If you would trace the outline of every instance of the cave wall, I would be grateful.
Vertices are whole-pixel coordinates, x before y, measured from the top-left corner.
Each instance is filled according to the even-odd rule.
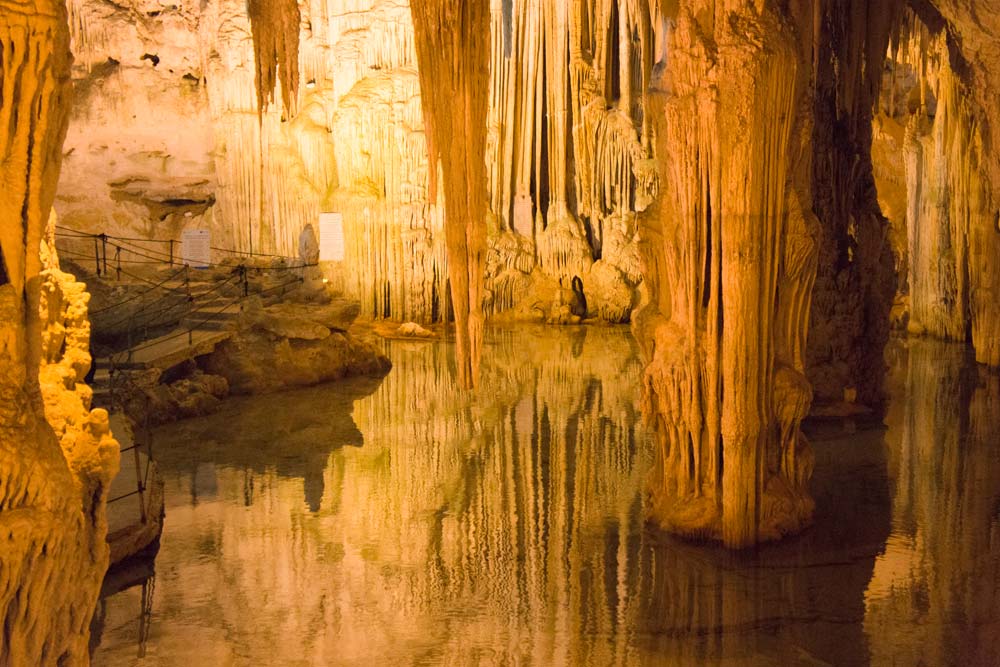
[[[820,221],[818,269],[812,299],[812,315],[808,333],[807,373],[817,400],[857,402],[871,406],[882,402],[881,382],[885,367],[881,354],[889,335],[889,317],[896,290],[895,260],[890,240],[891,226],[879,209],[871,158],[873,107],[878,100],[884,59],[892,29],[903,6],[895,0],[848,1],[832,0],[823,4],[814,49],[815,91],[812,176],[814,210]]]
[[[912,335],[929,335],[940,339],[972,342],[979,362],[992,366],[1000,365],[1000,334],[995,305],[1000,288],[1000,235],[996,202],[996,162],[990,141],[992,123],[996,123],[1000,102],[977,94],[977,82],[985,84],[990,78],[990,45],[971,43],[961,35],[971,27],[954,26],[931,8],[914,3],[915,11],[908,11],[895,37],[883,82],[884,94],[877,121],[876,159],[879,165],[877,182],[880,200],[904,202],[891,205],[894,228],[901,230],[895,243],[902,277],[898,323]],[[971,24],[972,32],[995,30],[988,22]]]
[[[432,197],[412,19],[408,4],[377,0],[321,0],[299,3],[299,88],[290,112],[279,105],[258,113],[252,33],[246,3],[235,0],[173,3],[70,1],[77,93],[57,207],[67,227],[141,237],[178,238],[182,228],[211,228],[217,247],[294,255],[299,232],[324,210],[344,212],[347,261],[329,277],[361,301],[364,314],[424,321],[443,319],[448,310],[444,207]],[[591,313],[609,321],[627,321],[640,279],[635,214],[646,206],[656,188],[644,99],[657,47],[648,11],[617,0],[490,2],[490,80],[487,90],[488,229],[484,307],[488,314],[510,311],[520,318],[547,319],[570,297],[572,277],[580,277]]]
[[[136,3],[130,6],[70,0],[74,98],[55,205],[62,226],[139,238],[179,238],[183,228],[211,225],[217,186],[212,148],[214,143],[196,29],[197,3]],[[73,247],[73,253],[88,250]]]
[[[60,270],[48,221],[58,176],[60,149],[66,130],[70,57],[66,8],[61,2],[41,0],[28,3],[0,2],[0,120],[0,175],[5,185],[0,202],[0,492],[0,616],[4,629],[0,647],[0,665],[88,664],[87,641],[89,622],[108,560],[105,509],[106,491],[118,465],[118,445],[109,432],[107,412],[88,409],[92,393],[82,380],[89,367],[87,295],[82,284]]]

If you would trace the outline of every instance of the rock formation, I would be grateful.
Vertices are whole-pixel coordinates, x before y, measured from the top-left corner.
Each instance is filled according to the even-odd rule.
[[[909,251],[904,263],[892,256],[891,236],[900,234],[879,211],[871,158],[871,113],[878,101],[886,52],[919,31],[900,30],[912,17],[901,2],[875,1],[864,3],[816,3],[680,2],[670,24],[668,58],[655,69],[651,110],[661,191],[639,227],[645,259],[646,300],[633,326],[651,361],[647,369],[647,412],[657,425],[661,467],[654,485],[654,515],[669,530],[719,538],[729,546],[743,546],[799,529],[813,510],[806,485],[812,465],[808,447],[797,429],[815,393],[824,400],[881,402],[882,356],[895,289],[894,266],[909,266],[913,330],[927,320],[937,335],[963,337],[969,326],[979,360],[989,362],[995,344],[993,308],[984,304],[996,290],[997,237],[981,136],[997,105],[966,91],[969,79],[952,75],[966,46],[950,35],[947,20],[922,4],[915,9],[930,18],[951,62],[930,73],[940,97],[929,148],[907,149],[906,202]],[[995,27],[956,9],[974,40]],[[989,78],[990,67],[976,51],[969,73]],[[920,59],[922,77],[933,48],[903,48]]]
[[[1000,183],[1000,104],[987,93],[999,82],[998,18],[968,0],[687,1],[646,3],[629,0],[521,1],[482,3],[416,2],[410,7],[381,0],[257,4],[231,0],[174,4],[148,13],[131,0],[115,6],[72,0],[71,25],[81,64],[75,75],[87,109],[106,107],[113,74],[138,83],[150,70],[193,87],[189,102],[212,124],[214,154],[191,161],[212,178],[177,181],[172,175],[190,151],[170,149],[154,184],[147,156],[115,178],[114,195],[133,207],[147,208],[146,233],[163,217],[166,237],[191,224],[211,227],[223,246],[294,254],[301,230],[324,209],[344,212],[348,259],[329,273],[362,302],[363,314],[421,322],[456,318],[462,384],[473,384],[483,317],[500,312],[566,324],[588,315],[619,321],[629,318],[640,281],[643,300],[633,327],[649,359],[645,381],[647,411],[658,432],[661,466],[654,488],[655,514],[666,528],[742,546],[797,530],[808,522],[812,505],[806,489],[812,458],[798,427],[814,400],[875,405],[881,401],[882,354],[894,301],[899,318],[908,298],[910,331],[973,341],[980,362],[999,364],[997,188]],[[69,179],[63,191],[67,204],[79,196]],[[883,164],[895,150],[902,170]]]
[[[658,462],[654,484],[654,512],[660,523],[673,531],[722,539],[728,546],[741,547],[797,530],[810,519],[812,508],[806,485],[811,472],[812,456],[798,428],[811,403],[811,389],[804,375],[805,345],[812,285],[816,270],[816,222],[810,199],[809,91],[813,15],[809,10],[786,16],[769,7],[719,6],[713,16],[710,3],[680,3],[668,58],[659,70],[652,109],[662,192],[642,219],[648,297],[633,326],[650,360],[645,379],[646,411],[658,429]]]
[[[142,238],[177,239],[186,228],[210,228],[216,246],[293,255],[300,230],[326,209],[343,212],[348,257],[332,274],[371,316],[423,322],[443,321],[449,314],[444,208],[433,201],[428,186],[437,169],[429,169],[413,24],[408,4],[379,0],[357,3],[334,0],[299,4],[298,93],[260,114],[253,26],[245,3],[234,0],[158,4],[154,11],[132,0],[114,5],[71,0],[77,97],[57,206],[67,226]],[[551,302],[558,282],[580,277],[595,317],[627,322],[639,276],[635,213],[646,206],[656,185],[644,101],[656,47],[642,23],[649,15],[609,0],[572,7],[557,1],[502,3],[491,2],[484,47],[490,62],[486,112],[487,196],[484,307],[487,316],[520,306],[527,317],[538,298]],[[263,97],[275,96],[274,78],[267,78]],[[155,126],[176,127],[177,133],[149,132]],[[532,303],[521,303],[533,288]]]
[[[59,270],[51,237],[44,234],[58,176],[60,151],[68,116],[69,34],[63,3],[39,0],[26,3],[0,2],[0,83],[3,93],[0,103],[0,175],[4,184],[0,205],[0,541],[0,615],[4,629],[0,647],[0,665],[87,664],[87,630],[107,561],[105,506],[107,488],[118,466],[118,445],[110,435],[107,414],[102,410],[89,411],[90,391],[82,382],[90,363],[88,348],[87,295],[80,283]]]
[[[431,202],[435,200],[439,170],[445,208],[444,222],[452,310],[455,318],[457,379],[461,386],[473,388],[478,382],[484,322],[483,303],[483,274],[486,245],[485,215],[486,211],[485,151],[487,99],[485,88],[489,77],[489,8],[485,0],[413,0],[411,6],[414,22],[415,42],[419,63],[426,136],[429,153],[429,187]]]
[[[1000,288],[1000,233],[993,196],[996,165],[985,137],[990,137],[990,122],[996,123],[1000,104],[977,97],[973,84],[977,78],[990,76],[983,70],[982,55],[966,60],[968,48],[953,29],[950,33],[943,17],[927,7],[918,14],[908,10],[893,43],[889,70],[884,76],[884,93],[878,120],[880,129],[880,198],[890,202],[900,237],[896,244],[905,280],[904,305],[909,333],[959,341],[972,340],[978,362],[1000,367],[1000,331],[995,306]],[[979,31],[997,27],[964,24]]]

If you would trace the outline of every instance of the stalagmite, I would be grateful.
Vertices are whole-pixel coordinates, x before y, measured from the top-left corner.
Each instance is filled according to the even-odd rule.
[[[108,485],[117,468],[118,446],[109,433],[107,412],[89,409],[91,391],[82,381],[89,366],[87,304],[89,298],[82,285],[58,269],[51,232],[45,233],[58,175],[60,153],[68,116],[69,34],[65,4],[49,0],[24,3],[0,2],[0,128],[0,176],[4,185],[0,201],[0,543],[0,616],[4,629],[0,647],[0,665],[86,665],[89,621],[107,564],[105,504]]]
[[[485,218],[487,207],[485,160],[487,97],[489,70],[489,7],[486,0],[414,0],[411,5],[413,15],[428,147],[430,158],[430,194],[433,201],[437,185],[437,164],[441,169],[441,184],[445,207],[445,227],[451,295],[457,333],[456,349],[459,384],[469,388],[477,384],[483,331],[483,275],[486,246]]]

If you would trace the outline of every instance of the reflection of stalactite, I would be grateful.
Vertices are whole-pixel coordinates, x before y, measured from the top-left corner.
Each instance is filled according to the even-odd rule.
[[[1000,461],[995,452],[1000,405],[1000,380],[993,374],[980,373],[969,364],[963,345],[912,340],[903,365],[898,392],[902,405],[890,413],[888,442],[893,464],[895,533],[876,563],[875,572],[867,591],[865,625],[875,662],[977,665],[1000,663],[1000,636],[996,632],[995,610],[1000,603],[1000,512]],[[913,619],[921,628],[917,632],[897,619]]]
[[[353,402],[353,416],[365,437],[364,446],[330,452],[318,513],[303,505],[302,470],[282,462],[291,451],[279,431],[302,422],[296,414],[274,424],[275,436],[263,435],[249,423],[234,433],[230,415],[208,416],[219,441],[218,498],[190,507],[187,477],[179,471],[170,540],[164,540],[159,557],[159,604],[167,618],[178,608],[201,622],[204,652],[224,658],[263,656],[276,662],[414,663],[433,652],[433,662],[452,664],[617,665],[647,664],[728,665],[749,659],[777,664],[863,664],[868,656],[861,625],[863,592],[888,528],[882,447],[860,446],[855,437],[818,450],[828,458],[852,460],[831,477],[816,479],[827,523],[793,543],[736,555],[656,536],[645,528],[644,490],[651,457],[636,406],[643,368],[635,346],[623,329],[522,327],[489,330],[478,395],[456,388],[450,349],[440,342],[388,342],[395,368],[372,395]],[[337,389],[318,389],[294,402],[303,413],[322,413],[331,424],[345,419]],[[190,437],[159,438],[160,448],[173,450],[182,469],[191,464]],[[252,461],[253,503],[243,506],[243,466]],[[277,412],[272,398],[251,400],[262,420]],[[160,626],[164,641],[189,627],[164,618]],[[275,442],[282,456],[261,455],[255,438]],[[859,504],[857,488],[868,491]],[[263,595],[268,606],[252,604]]]
[[[641,582],[618,579],[638,556],[639,542],[633,538],[642,522],[639,499],[645,462],[633,395],[641,372],[635,352],[620,331],[582,330],[578,336],[536,335],[530,330],[491,330],[488,342],[496,352],[483,361],[481,393],[495,398],[484,415],[473,398],[453,387],[445,345],[397,347],[395,370],[375,395],[355,409],[359,427],[370,436],[366,447],[350,455],[339,501],[350,535],[383,535],[378,552],[418,568],[405,595],[406,613],[411,619],[472,594],[492,601],[490,607],[548,620],[528,642],[528,653],[542,663],[556,660],[561,647],[546,645],[543,639],[554,631],[576,636],[582,626],[611,634],[621,619],[633,617]],[[383,468],[374,487],[350,470],[385,460],[391,455],[391,465]],[[447,636],[446,652],[461,656],[470,650],[463,634]],[[599,663],[611,647],[585,642],[569,650],[592,652]],[[402,535],[392,526],[418,511]],[[427,507],[441,508],[431,516],[423,517]],[[359,507],[379,508],[376,512],[357,513]],[[562,611],[552,617],[549,604]]]

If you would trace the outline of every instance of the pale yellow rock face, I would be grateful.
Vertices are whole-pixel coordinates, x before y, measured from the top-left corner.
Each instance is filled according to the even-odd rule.
[[[372,343],[349,329],[358,312],[356,304],[339,299],[324,306],[293,304],[280,304],[266,308],[258,303],[250,302],[238,319],[236,330],[231,338],[221,343],[204,361],[205,371],[226,380],[230,392],[236,394],[260,393],[327,382],[354,375],[382,375],[390,369],[390,362]]]
[[[0,491],[0,618],[5,629],[0,648],[0,665],[86,665],[89,622],[108,560],[105,513],[106,490],[118,466],[118,445],[109,433],[107,414],[102,410],[89,411],[90,391],[82,382],[90,362],[88,351],[87,295],[73,277],[60,271],[49,239],[43,236],[54,193],[68,106],[65,94],[69,68],[68,33],[65,8],[59,3],[41,1],[21,4],[0,1],[0,84],[5,92],[0,105],[3,133],[0,137],[0,177],[4,184],[0,198]]]
[[[257,114],[262,98],[284,99],[271,77],[259,97],[252,25],[245,0],[196,2],[71,0],[70,7],[77,92],[57,204],[64,225],[131,236],[177,239],[184,228],[211,228],[214,246],[294,255],[300,231],[323,211],[343,212],[347,244],[344,266],[328,266],[329,278],[359,300],[366,315],[422,322],[441,321],[449,306],[444,202],[431,197],[429,182],[439,169],[429,159],[410,4],[391,0],[328,0],[299,4],[298,88],[287,105],[280,101]],[[636,213],[647,206],[655,190],[649,122],[643,111],[655,45],[651,39],[627,39],[624,26],[642,21],[645,13],[609,0],[575,6],[553,0],[542,2],[486,2],[488,78],[479,84],[485,99],[487,216],[496,221],[486,243],[500,270],[487,274],[482,297],[487,316],[521,305],[526,285],[544,286],[580,277],[598,318],[625,321],[635,302],[635,288],[639,281]]]

